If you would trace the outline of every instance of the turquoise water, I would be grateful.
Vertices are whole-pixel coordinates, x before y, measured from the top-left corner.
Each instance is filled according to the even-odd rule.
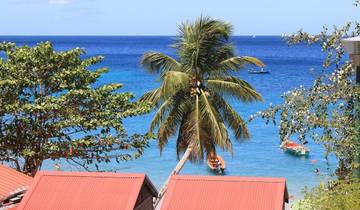
[[[267,107],[270,103],[277,104],[282,101],[280,96],[283,92],[301,85],[309,86],[315,78],[310,68],[320,69],[324,56],[319,48],[302,45],[289,47],[278,37],[265,36],[263,37],[233,37],[232,41],[236,45],[238,54],[258,57],[264,61],[271,73],[267,75],[259,75],[249,74],[245,71],[239,72],[237,76],[251,83],[264,97],[265,103],[242,104],[234,101],[231,102],[237,111],[246,119],[252,114]],[[251,140],[240,143],[234,141],[234,154],[220,153],[225,158],[227,165],[226,175],[286,177],[289,193],[297,197],[301,196],[301,189],[305,186],[314,186],[322,177],[314,173],[315,166],[325,173],[326,167],[321,146],[309,143],[311,154],[309,158],[294,157],[281,151],[279,147],[279,140],[276,126],[270,125],[265,125],[264,121],[257,119],[249,125]],[[123,91],[132,91],[138,98],[145,92],[158,86],[157,76],[145,72],[139,65],[139,59],[144,52],[152,50],[158,51],[173,55],[175,54],[168,46],[172,41],[172,37],[132,37],[0,37],[0,41],[12,41],[21,44],[33,45],[38,42],[49,40],[53,42],[56,49],[63,50],[79,47],[86,48],[87,56],[98,55],[106,56],[100,66],[106,66],[111,71],[101,77],[99,84],[118,82],[124,84]],[[177,162],[176,158],[175,141],[170,141],[161,157],[155,140],[150,142],[150,146],[142,157],[136,160],[117,164],[116,162],[103,166],[108,169],[116,169],[120,172],[137,172],[146,173],[157,187],[161,186]],[[151,120],[153,113],[148,115],[124,120],[125,125],[129,133],[145,133]],[[187,163],[181,173],[184,174],[213,175],[208,169],[206,164],[195,164]],[[41,169],[53,170],[53,163],[47,162]],[[80,170],[64,163],[61,169],[72,170]],[[317,160],[317,164],[313,165],[310,160]]]

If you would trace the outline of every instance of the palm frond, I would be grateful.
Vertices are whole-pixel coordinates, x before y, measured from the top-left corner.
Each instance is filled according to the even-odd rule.
[[[189,138],[185,138],[186,130],[188,130],[187,126],[186,128],[187,123],[186,123],[189,119],[190,113],[186,113],[183,117],[180,124],[179,129],[178,136],[176,142],[176,147],[177,159],[179,160],[181,154],[185,152],[189,144],[188,139]]]
[[[162,94],[164,97],[166,99],[176,94],[176,92],[177,92],[182,89],[186,89],[189,86],[190,82],[190,76],[188,73],[176,71],[169,71],[165,73],[163,77],[163,82],[161,88]]]
[[[144,102],[148,102],[153,106],[157,106],[161,100],[162,99],[162,95],[161,88],[157,88],[155,89],[150,91],[146,93],[141,97],[140,97],[139,101]]]
[[[189,112],[189,110],[191,106],[191,102],[183,92],[178,92],[177,95],[173,96],[173,99],[174,103],[166,118],[161,120],[159,129],[158,130],[158,134],[157,134],[160,151],[161,153],[163,148],[166,144],[168,142],[169,138],[175,134],[178,127],[184,115]]]
[[[186,22],[181,25],[179,30],[180,34],[177,41],[174,46],[178,51],[181,62],[189,68],[198,71],[200,69],[204,70],[208,69],[208,60],[212,54],[217,52],[223,45],[227,43],[232,31],[232,26],[229,24],[222,21],[216,20],[206,17],[201,17],[195,21],[195,23]]]
[[[231,76],[229,77],[220,77],[206,80],[207,84],[207,87],[213,92],[221,93],[227,95],[233,96],[242,101],[245,102],[262,101],[262,96],[258,93],[256,91],[250,84],[243,80]]]
[[[192,156],[195,158],[192,159],[198,159],[195,157],[200,156],[203,157],[203,148],[201,143],[200,132],[201,119],[200,116],[201,115],[200,110],[199,101],[198,96],[196,96],[195,105],[195,109],[193,113],[193,117],[194,119],[192,121],[194,126],[192,127],[194,128],[193,130],[194,138],[191,138],[192,140],[191,144],[194,146],[194,151]],[[201,155],[196,155],[196,153],[200,154]]]
[[[163,121],[158,130],[157,136],[159,148],[160,150],[160,154],[162,154],[162,151],[165,145],[167,144],[170,137],[175,134],[177,128],[177,124],[179,119],[175,119],[174,115],[169,114],[169,116]]]
[[[157,52],[147,52],[142,56],[141,61],[141,65],[151,72],[159,72],[164,73],[168,71],[179,71],[181,68],[181,64],[175,59],[167,55]]]
[[[201,114],[201,109],[198,96],[197,95],[195,101],[192,102],[192,107],[190,112],[185,116],[184,117],[180,128],[178,137],[177,142],[177,153],[178,155],[183,152],[185,151],[188,146],[192,146],[194,148],[192,154],[191,152],[190,159],[191,161],[195,161],[200,160],[203,156],[203,147],[201,139],[201,132],[200,127],[202,123]]]
[[[234,132],[235,136],[237,140],[240,140],[241,138],[248,139],[250,136],[248,129],[245,122],[237,112],[219,95],[217,94],[213,94],[214,99],[214,103],[218,110],[221,110],[222,115],[224,120]]]
[[[162,121],[166,118],[167,114],[172,107],[173,105],[173,100],[174,99],[170,98],[166,100],[162,104],[158,109],[153,118],[150,124],[149,132],[153,133],[155,129],[159,126]]]
[[[216,145],[213,138],[212,139],[211,132],[209,132],[209,127],[208,125],[203,123],[200,128],[200,136],[202,144],[206,153],[208,157],[210,153],[211,154],[216,154]]]
[[[202,117],[204,119],[205,119],[204,123],[206,123],[209,127],[208,132],[210,132],[211,136],[213,139],[215,144],[219,146],[223,149],[230,149],[227,141],[228,139],[227,131],[222,119],[219,113],[208,99],[204,91],[202,89],[201,91],[201,98],[203,103],[204,103],[202,111],[201,109]]]
[[[252,64],[260,67],[264,67],[265,65],[262,61],[254,57],[246,56],[236,56],[227,59],[220,62],[218,67],[219,71],[225,71],[229,70],[236,71],[244,67],[244,65],[248,64]]]
[[[203,123],[201,124],[200,133],[201,142],[202,144],[204,149],[203,155],[207,153],[207,157],[211,154],[216,154],[217,145],[212,135],[211,128],[207,123]],[[233,155],[233,152],[232,143],[229,137],[228,136],[227,130],[225,124],[221,121],[219,124],[223,130],[223,133],[222,146],[219,147],[223,150],[225,150]]]
[[[163,78],[163,82],[161,86],[161,87],[158,88],[150,91],[144,94],[139,100],[143,102],[148,102],[152,104],[154,106],[159,106],[160,101],[166,100],[170,98],[176,94],[179,91],[183,89],[188,87],[190,82],[190,77],[187,73],[174,71],[169,71],[164,74]]]

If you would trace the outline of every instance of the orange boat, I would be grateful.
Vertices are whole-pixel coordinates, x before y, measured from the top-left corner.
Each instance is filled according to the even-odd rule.
[[[217,157],[211,156],[209,156],[207,160],[208,167],[214,171],[218,172],[219,173],[223,173],[226,167],[226,164],[224,160],[221,156],[217,155],[215,156]]]
[[[303,145],[298,144],[293,141],[286,139],[285,142],[284,140],[280,146],[280,148],[281,148],[285,151],[292,154],[300,156],[308,156],[310,151],[310,150]]]

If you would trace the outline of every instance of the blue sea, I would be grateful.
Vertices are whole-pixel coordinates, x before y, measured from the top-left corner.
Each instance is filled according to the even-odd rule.
[[[231,37],[239,55],[254,56],[262,60],[271,73],[262,75],[248,74],[246,70],[240,71],[236,76],[249,82],[260,92],[265,99],[264,103],[243,104],[235,101],[230,101],[235,109],[246,119],[253,114],[268,107],[270,103],[277,104],[282,102],[281,94],[300,85],[307,86],[311,85],[316,76],[310,69],[321,70],[322,63],[324,56],[319,47],[315,46],[299,45],[289,47],[280,37],[272,36],[259,36],[254,38],[249,36]],[[1,36],[0,41],[10,41],[22,45],[33,45],[42,41],[52,41],[56,50],[66,50],[77,47],[85,48],[88,56],[103,55],[105,60],[97,67],[108,67],[109,71],[100,78],[97,84],[118,83],[124,84],[122,91],[128,91],[133,92],[137,98],[147,91],[160,86],[158,75],[148,73],[140,67],[139,61],[143,53],[150,51],[158,51],[175,56],[175,51],[168,46],[173,42],[174,37],[164,36],[66,36],[59,37],[55,36],[30,36],[26,37],[16,36],[9,37]],[[309,146],[311,153],[309,158],[303,158],[295,157],[285,153],[279,149],[279,140],[277,127],[273,125],[266,125],[263,120],[258,119],[248,124],[252,139],[240,143],[233,140],[234,155],[224,152],[220,152],[227,164],[226,175],[253,176],[286,177],[290,196],[294,195],[295,199],[301,197],[301,191],[305,186],[312,187],[324,179],[323,175],[317,176],[314,171],[318,167],[322,173],[326,172],[327,167],[322,147],[310,141]],[[109,169],[115,169],[120,172],[135,172],[146,173],[159,189],[177,162],[175,147],[175,139],[168,143],[161,156],[160,155],[156,140],[151,141],[143,156],[139,159],[118,164],[114,162],[103,167]],[[129,133],[145,133],[154,113],[148,115],[126,119],[124,123]],[[205,163],[195,164],[187,162],[180,174],[214,175],[207,167]],[[48,162],[42,166],[42,170],[54,170],[53,162]],[[74,171],[80,169],[64,164],[61,169]],[[330,168],[334,167],[336,163],[332,161]],[[317,164],[312,164],[312,160],[316,160]]]

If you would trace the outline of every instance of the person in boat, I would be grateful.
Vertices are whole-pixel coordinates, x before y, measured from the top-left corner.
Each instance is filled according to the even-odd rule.
[[[221,163],[217,157],[214,164],[214,166],[218,169],[222,168],[221,167]]]
[[[222,162],[221,164],[221,162],[214,153],[211,153],[210,156],[210,162],[213,167],[217,169],[221,169]]]

